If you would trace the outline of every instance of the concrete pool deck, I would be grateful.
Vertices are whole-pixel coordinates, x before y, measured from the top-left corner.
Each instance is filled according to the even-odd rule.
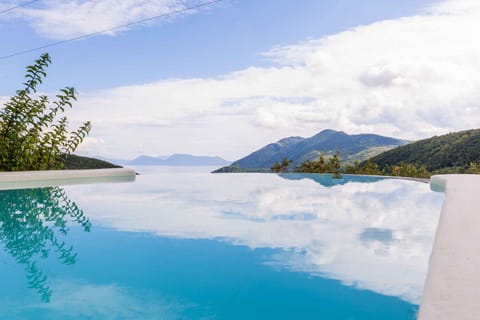
[[[418,317],[419,320],[475,320],[480,318],[480,175],[441,175],[431,177],[430,185],[432,190],[446,193],[429,264],[429,269],[425,286],[423,298]]]
[[[134,170],[126,168],[114,168],[110,169],[96,169],[74,170],[59,170],[37,171],[5,172],[0,172],[0,190],[9,189],[19,189],[39,187],[60,186],[75,184],[96,183],[121,182],[130,182],[135,180],[136,173]]]

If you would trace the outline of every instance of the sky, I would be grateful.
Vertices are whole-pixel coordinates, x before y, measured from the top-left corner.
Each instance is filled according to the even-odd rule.
[[[63,86],[75,86],[79,99],[68,114],[73,129],[86,119],[93,122],[92,132],[78,150],[78,154],[118,158],[132,158],[141,154],[164,155],[179,153],[221,156],[229,160],[235,160],[269,143],[288,136],[310,136],[324,129],[340,130],[351,134],[372,133],[413,140],[460,130],[480,127],[480,44],[473,31],[480,29],[480,2],[473,0],[297,0],[224,0],[201,8],[100,34],[87,38],[8,58],[1,57],[22,51],[104,30],[208,2],[204,0],[41,0],[29,5],[0,14],[0,101],[5,101],[21,87],[25,68],[43,52],[49,52],[53,61],[41,91],[53,97]],[[28,1],[1,1],[0,11]]]

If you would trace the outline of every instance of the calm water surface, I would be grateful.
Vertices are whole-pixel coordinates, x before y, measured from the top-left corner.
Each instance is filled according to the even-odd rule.
[[[406,181],[359,177],[346,177],[339,181],[324,175],[274,174],[209,174],[197,170],[153,168],[137,168],[142,174],[135,183],[100,184],[0,191],[0,319],[339,319],[358,320],[415,319],[422,292],[428,260],[443,198],[441,194],[430,192],[428,184]]]

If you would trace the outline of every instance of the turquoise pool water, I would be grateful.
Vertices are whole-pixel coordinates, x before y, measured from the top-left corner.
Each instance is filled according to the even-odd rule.
[[[0,319],[330,319],[415,319],[426,273],[427,264],[443,196],[429,191],[428,185],[417,182],[360,177],[346,177],[339,181],[324,175],[214,174],[193,171],[181,173],[172,169],[138,168],[143,173],[135,183],[100,184],[0,191],[0,282]]]

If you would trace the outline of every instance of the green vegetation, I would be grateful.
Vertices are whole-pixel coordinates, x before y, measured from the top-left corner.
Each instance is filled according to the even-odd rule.
[[[325,173],[330,172],[330,168],[327,167],[327,163],[325,160],[323,155],[319,155],[321,156],[316,160],[312,161],[305,161],[300,164],[295,170],[296,172],[305,173]]]
[[[326,161],[322,154],[316,161],[306,161],[294,169],[294,172],[303,173],[329,173],[333,174],[333,178],[341,178],[342,173],[346,174],[369,175],[388,176],[409,177],[423,179],[428,179],[434,174],[460,173],[469,174],[480,174],[480,163],[471,162],[467,168],[446,168],[432,172],[429,171],[426,166],[420,166],[418,167],[412,164],[402,162],[398,165],[391,166],[387,165],[380,169],[379,165],[371,161],[367,161],[361,164],[357,160],[352,164],[348,164],[343,167],[340,166],[341,161],[339,155],[337,154],[327,160]],[[272,168],[272,171],[277,172],[288,172],[288,168],[283,170],[277,171]],[[277,167],[281,164],[276,163]]]
[[[43,54],[32,66],[28,65],[23,89],[18,90],[15,95],[8,100],[0,111],[0,171],[40,170],[53,169],[62,169],[65,165],[65,160],[79,145],[88,134],[91,128],[90,122],[85,122],[75,131],[68,131],[68,120],[66,116],[62,116],[66,109],[72,107],[72,103],[76,100],[74,87],[68,87],[61,89],[54,102],[50,103],[49,98],[45,95],[37,95],[37,89],[46,77],[46,68],[50,65],[51,61],[49,54]]]
[[[341,178],[341,162],[339,153],[337,152],[331,157],[326,160],[322,154],[317,160],[311,161],[306,161],[301,163],[295,170],[295,172],[310,173],[332,173],[334,178]]]
[[[271,169],[272,171],[277,173],[282,172],[287,172],[289,171],[289,167],[293,161],[286,158],[283,158],[281,162],[276,162],[272,165]]]
[[[121,166],[115,165],[111,163],[93,158],[79,156],[70,154],[65,159],[63,170],[64,169],[93,169],[116,168],[121,168]]]
[[[346,173],[351,174],[376,175],[390,176],[409,177],[427,179],[433,174],[427,170],[425,166],[417,167],[415,165],[404,163],[399,164],[401,165],[389,166],[385,166],[381,171],[377,164],[371,161],[367,161],[361,165],[358,164],[358,162],[353,165],[347,165],[345,169]]]
[[[472,162],[467,166],[460,167],[442,168],[434,171],[433,174],[480,174],[480,162]]]
[[[378,164],[368,161],[360,165],[358,161],[357,161],[352,164],[348,164],[342,167],[339,153],[336,153],[335,155],[326,159],[322,154],[317,160],[311,161],[306,161],[302,163],[294,169],[294,172],[305,173],[329,173],[333,174],[333,178],[338,179],[342,178],[342,173],[347,174],[375,175],[390,176],[412,177],[417,178],[428,178],[432,175],[424,166],[420,167],[417,167],[411,164],[403,163],[397,166],[387,166],[380,170]],[[288,172],[288,165],[285,167],[287,159],[283,159],[282,163],[275,163],[271,170],[275,172]],[[480,166],[476,166],[472,164],[471,171],[479,170]]]
[[[314,161],[303,161],[295,170],[296,172],[313,173],[331,173],[336,176],[341,173],[352,174],[409,177],[427,179],[434,174],[462,173],[467,174],[480,174],[480,129],[476,129],[449,134],[412,143],[387,151],[368,160],[361,162],[357,160],[352,163],[347,162],[340,168],[340,157],[339,153],[327,160],[322,155]]]
[[[236,166],[226,166],[213,171],[211,172],[214,173],[271,173],[271,169],[269,168],[262,169],[250,168],[244,168]]]
[[[470,130],[446,134],[447,135],[438,136],[408,144],[383,153],[370,159],[371,162],[378,164],[380,170],[393,166],[399,166],[403,163],[412,165],[418,168],[424,167],[433,174],[450,173],[478,173],[478,165],[480,162],[480,129]]]
[[[360,162],[366,161],[367,160],[382,153],[395,148],[399,146],[397,145],[389,145],[391,146],[371,147],[363,150],[357,153],[348,156],[342,159],[342,163],[345,164],[350,164],[350,165],[355,163],[355,161]]]
[[[0,190],[0,241],[5,251],[25,270],[28,286],[38,292],[42,301],[46,302],[50,301],[52,290],[49,284],[47,276],[41,267],[43,261],[50,256],[56,256],[61,263],[67,265],[74,265],[78,259],[77,255],[72,246],[66,243],[66,237],[70,229],[69,223],[75,222],[86,232],[90,231],[91,223],[80,208],[70,199],[62,188],[56,187],[40,188],[14,190]]]

